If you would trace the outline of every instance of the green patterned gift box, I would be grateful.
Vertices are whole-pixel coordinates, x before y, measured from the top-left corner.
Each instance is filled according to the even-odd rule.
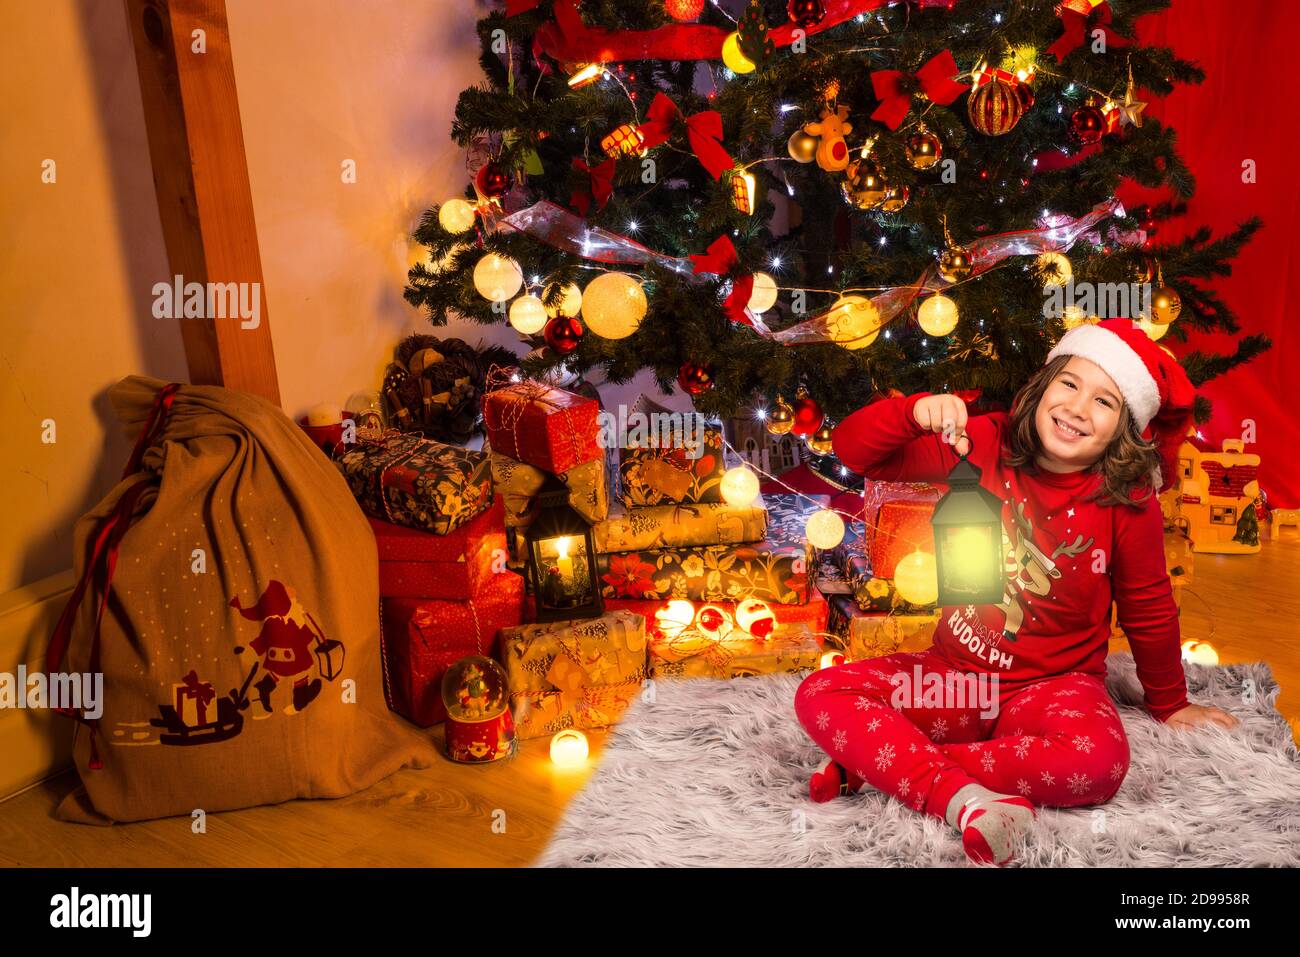
[[[362,509],[375,518],[440,535],[447,535],[489,507],[493,500],[493,485],[488,455],[481,452],[435,442],[413,434],[390,431],[358,438],[356,446],[335,460]]]
[[[696,601],[736,601],[750,596],[775,604],[805,604],[808,600],[811,580],[812,550],[804,534],[808,516],[829,503],[826,496],[767,495],[768,529],[765,538],[757,543],[688,548],[650,549],[597,556],[597,567],[604,598],[685,599]]]
[[[592,530],[596,551],[600,553],[617,553],[762,542],[768,530],[768,512],[762,500],[748,506],[734,506],[723,502],[667,505],[627,508],[618,503],[612,504],[607,519],[594,525]]]

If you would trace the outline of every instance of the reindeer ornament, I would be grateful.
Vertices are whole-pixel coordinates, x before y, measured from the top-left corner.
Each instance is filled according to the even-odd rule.
[[[816,161],[820,168],[829,172],[837,172],[846,169],[849,164],[849,150],[844,137],[853,131],[853,126],[846,121],[849,114],[847,106],[839,106],[835,112],[825,111],[819,121],[806,124],[803,128],[805,133],[818,138],[819,142],[815,154]]]

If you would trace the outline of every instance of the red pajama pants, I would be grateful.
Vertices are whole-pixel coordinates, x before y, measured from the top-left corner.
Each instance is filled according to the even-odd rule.
[[[1036,805],[1068,807],[1105,803],[1118,791],[1129,766],[1129,747],[1121,721],[1100,677],[1078,672],[1043,679],[1013,692],[1002,692],[997,705],[984,709],[973,695],[945,694],[941,703],[914,696],[918,664],[923,682],[936,683],[931,674],[953,681],[970,676],[952,668],[932,650],[863,660],[814,672],[799,686],[795,701],[796,715],[814,741],[834,760],[880,790],[919,811],[943,818],[953,794],[972,781],[999,793],[1023,795]]]

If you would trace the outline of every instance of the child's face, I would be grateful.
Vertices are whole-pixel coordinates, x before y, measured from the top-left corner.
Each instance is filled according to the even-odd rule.
[[[1049,471],[1068,472],[1087,468],[1099,460],[1118,428],[1122,398],[1118,388],[1110,377],[1092,361],[1074,355],[1048,386],[1037,407],[1035,424],[1044,452],[1039,458],[1039,465]]]

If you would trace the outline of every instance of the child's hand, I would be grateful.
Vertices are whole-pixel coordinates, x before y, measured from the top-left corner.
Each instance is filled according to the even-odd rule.
[[[1168,726],[1186,729],[1207,725],[1216,725],[1229,729],[1235,728],[1239,723],[1237,719],[1219,708],[1194,704],[1190,704],[1171,716],[1165,722]]]
[[[922,427],[942,434],[943,440],[954,446],[954,450],[960,455],[967,455],[970,450],[970,442],[965,433],[968,416],[965,403],[957,396],[946,394],[937,394],[924,397],[916,402],[913,408],[913,415],[917,423]]]

